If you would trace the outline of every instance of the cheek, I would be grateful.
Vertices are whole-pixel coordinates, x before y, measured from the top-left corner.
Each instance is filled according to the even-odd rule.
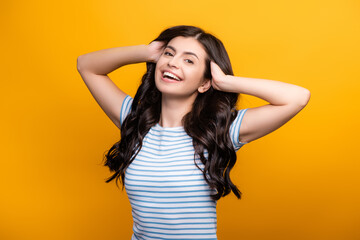
[[[196,70],[189,71],[185,74],[190,77],[188,78],[192,80],[191,81],[195,84],[199,83],[201,81],[203,77],[203,72],[200,70],[196,69]]]
[[[159,61],[156,63],[155,70],[155,78],[159,73],[160,75],[160,66],[162,65],[161,61]]]
[[[164,55],[161,55],[158,60],[157,62],[157,66],[159,63],[160,65],[163,64],[164,60],[165,60]]]

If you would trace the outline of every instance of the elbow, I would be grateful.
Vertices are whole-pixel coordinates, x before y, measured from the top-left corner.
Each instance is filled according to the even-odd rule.
[[[300,95],[299,94],[298,103],[303,107],[305,107],[308,103],[310,99],[311,95],[310,91],[309,90],[304,88],[304,89]]]
[[[79,73],[81,71],[83,67],[82,66],[82,62],[81,58],[82,60],[82,55],[81,55],[77,57],[77,69]]]
[[[80,57],[81,57],[80,55],[77,59],[77,70],[80,71]]]

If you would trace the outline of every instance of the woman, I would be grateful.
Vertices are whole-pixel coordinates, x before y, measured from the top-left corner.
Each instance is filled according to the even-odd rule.
[[[101,50],[83,55],[78,58],[78,70],[93,96],[104,111],[121,131],[121,140],[114,145],[106,155],[106,166],[115,173],[107,181],[120,178],[130,200],[134,225],[132,239],[217,239],[216,230],[216,204],[218,200],[232,191],[239,199],[242,194],[230,179],[230,172],[236,161],[236,153],[243,145],[261,137],[279,128],[297,114],[309,102],[310,92],[306,89],[295,85],[271,80],[246,78],[234,76],[228,55],[221,41],[197,27],[180,25],[166,29],[153,41],[147,45],[128,46]],[[147,70],[134,98],[121,91],[106,75],[125,64],[146,62]],[[259,107],[236,110],[235,106],[240,92],[264,99],[270,103]]]

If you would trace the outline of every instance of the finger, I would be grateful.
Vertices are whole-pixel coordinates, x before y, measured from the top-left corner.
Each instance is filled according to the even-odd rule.
[[[213,68],[214,72],[217,72],[222,71],[218,65],[214,62],[212,62],[212,70]]]
[[[214,74],[216,73],[216,65],[212,60],[210,64],[211,66],[211,73]]]

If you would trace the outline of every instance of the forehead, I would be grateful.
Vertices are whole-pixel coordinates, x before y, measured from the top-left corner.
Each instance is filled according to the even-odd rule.
[[[169,45],[175,48],[176,52],[181,54],[183,52],[192,52],[196,54],[199,58],[199,59],[203,59],[206,57],[206,53],[202,45],[195,39],[191,37],[187,37],[179,36],[172,39],[171,39],[167,45]]]

